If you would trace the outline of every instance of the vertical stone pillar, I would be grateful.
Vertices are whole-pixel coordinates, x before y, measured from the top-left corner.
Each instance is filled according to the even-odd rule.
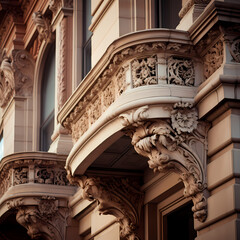
[[[53,142],[50,147],[49,151],[61,154],[68,154],[72,146],[72,142],[71,137],[68,133],[68,130],[64,129],[57,121],[57,117],[58,113],[64,104],[67,99],[71,94],[72,90],[72,40],[73,16],[72,18],[73,5],[72,1],[62,1],[57,0],[53,1],[49,1],[50,9],[53,13],[53,18],[52,23],[53,27],[56,31],[56,72],[55,77],[56,85],[55,92],[56,90],[55,107],[55,128],[52,137]]]

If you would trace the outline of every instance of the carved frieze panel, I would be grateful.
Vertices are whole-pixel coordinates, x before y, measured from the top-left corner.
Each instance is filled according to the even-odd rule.
[[[31,183],[48,184],[64,186],[69,185],[66,175],[66,171],[64,168],[64,163],[59,163],[55,161],[37,160],[20,160],[11,162],[3,166],[0,173],[0,197],[12,186]]]
[[[212,75],[216,70],[220,68],[223,62],[223,42],[221,39],[211,47],[208,51],[204,57],[204,75],[206,79]]]
[[[133,87],[137,87],[146,85],[150,85],[157,84],[157,77],[156,68],[157,58],[156,56],[152,56],[152,57],[140,59],[136,59],[131,62],[132,81]]]
[[[98,204],[97,208],[100,213],[105,215],[109,214],[115,216],[120,225],[120,235],[121,239],[127,239],[129,240],[138,239],[138,232],[140,217],[141,212],[143,204],[143,193],[139,189],[139,185],[138,183],[139,179],[131,177],[110,177],[84,176],[74,177],[74,178],[69,175],[69,178],[72,183],[76,183],[80,186],[82,190],[81,194],[83,199],[87,199],[91,201],[96,200]]]
[[[195,86],[195,72],[193,60],[189,58],[189,53],[194,54],[191,46],[186,44],[163,42],[153,42],[155,43],[141,44],[121,50],[115,54],[109,64],[103,72],[98,78],[95,83],[83,97],[79,101],[75,108],[65,120],[62,124],[72,132],[72,137],[75,142],[83,135],[92,124],[98,120],[98,119],[118,97],[122,95],[126,89],[140,87],[155,84],[163,84],[163,79],[165,80],[164,84],[171,84],[185,86]],[[158,56],[157,52],[164,53],[164,58],[162,54]],[[181,56],[177,55],[181,52]],[[186,54],[186,58],[182,56]]]
[[[174,105],[170,115],[171,115],[171,119],[164,119],[146,120],[147,116],[147,107],[144,107],[119,116],[123,119],[123,124],[126,128],[124,132],[132,138],[132,143],[137,153],[146,157],[149,159],[148,163],[150,168],[154,170],[154,172],[165,172],[172,171],[178,174],[180,178],[183,182],[185,187],[184,192],[184,197],[191,197],[194,205],[193,207],[194,217],[203,223],[207,216],[207,206],[206,199],[204,192],[207,186],[206,183],[206,135],[207,125],[198,121],[197,113],[190,103],[179,103]],[[201,148],[196,151],[197,148],[196,143],[200,144]],[[200,156],[197,153],[202,150],[204,154]]]
[[[190,86],[194,86],[195,74],[193,61],[190,59],[174,57],[170,57],[168,60],[168,83],[171,84],[181,85]]]

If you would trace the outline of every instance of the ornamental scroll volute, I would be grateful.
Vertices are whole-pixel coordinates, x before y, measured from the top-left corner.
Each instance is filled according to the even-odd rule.
[[[165,119],[148,119],[148,107],[146,106],[130,112],[121,115],[125,128],[124,132],[132,138],[132,143],[137,153],[146,157],[149,158],[148,165],[155,172],[173,172],[177,173],[184,184],[184,197],[192,197],[194,217],[201,222],[204,222],[207,216],[206,186],[206,132],[208,127],[205,123],[198,122],[198,117],[196,109],[192,108],[192,104],[186,103],[176,103],[173,107],[170,113],[171,118]]]
[[[97,209],[100,214],[107,215],[111,215],[115,216],[120,226],[120,240],[139,240],[141,239],[139,235],[140,216],[143,204],[143,193],[139,189],[139,184],[137,179],[132,177],[110,177],[88,176],[84,175],[77,177],[71,177],[68,175],[69,179],[72,184],[76,184],[80,186],[82,191],[81,194],[83,199],[86,199],[90,201],[96,200],[98,204]]]
[[[1,50],[0,67],[0,107],[5,107],[8,103],[12,96],[28,96],[32,94],[33,82],[35,63],[31,55],[27,51],[23,50],[12,50],[12,56],[8,57],[5,50]]]

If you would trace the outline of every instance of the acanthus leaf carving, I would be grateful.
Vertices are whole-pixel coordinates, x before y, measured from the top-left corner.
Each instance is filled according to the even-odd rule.
[[[23,96],[28,96],[32,94],[33,80],[34,71],[35,63],[31,55],[27,51],[23,50],[12,50],[12,57],[7,57],[5,50],[2,50],[1,54],[0,65],[0,106],[5,107],[9,101],[14,95]]]
[[[197,121],[197,113],[190,103],[178,103],[175,104],[171,113],[172,117],[171,119],[159,119],[139,121],[139,118],[135,118],[135,122],[129,122],[129,125],[123,124],[126,127],[124,131],[132,138],[132,143],[137,153],[148,158],[149,167],[155,172],[166,172],[170,171],[177,173],[184,184],[184,197],[191,197],[194,205],[192,209],[194,213],[194,217],[203,223],[207,216],[207,206],[205,194],[204,192],[207,186],[206,181],[205,157],[206,135],[207,128],[204,124]],[[199,143],[203,152],[201,160],[197,153],[195,143]],[[126,115],[119,116],[126,119]]]
[[[51,42],[54,38],[52,32],[52,28],[50,22],[50,20],[48,18],[44,17],[41,11],[36,11],[38,12],[34,12],[32,16],[33,21],[36,26],[39,35],[38,36],[38,37],[41,43],[44,40],[48,42]]]
[[[26,206],[22,205],[17,207],[16,219],[19,224],[26,228],[29,236],[33,239],[40,239],[38,238],[49,240],[53,239],[60,240],[64,240],[64,227],[66,223],[66,210],[58,208],[58,203],[55,197],[48,196],[44,196],[40,199],[35,199],[39,202],[38,206]]]
[[[7,58],[6,51],[4,50],[1,51],[0,68],[0,105],[1,107],[5,107],[9,100],[13,95],[14,91],[14,85],[15,87],[14,80],[14,74],[13,69],[11,64],[11,60],[8,56]]]
[[[137,232],[138,231],[140,216],[143,204],[143,193],[139,189],[138,180],[134,179],[130,177],[125,178],[121,177],[99,177],[89,176],[89,177],[85,175],[72,177],[68,175],[71,183],[77,183],[81,187],[82,191],[81,195],[83,199],[87,199],[90,201],[97,200],[98,205],[97,208],[100,214],[106,215],[109,214],[115,216],[120,225],[120,235],[121,239],[125,239],[132,240],[139,239]]]

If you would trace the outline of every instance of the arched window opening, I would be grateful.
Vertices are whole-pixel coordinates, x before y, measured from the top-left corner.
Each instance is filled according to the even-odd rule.
[[[40,135],[40,150],[43,151],[48,151],[51,144],[51,136],[53,132],[54,128],[54,119],[55,97],[55,46],[53,45],[50,50],[47,56],[47,58],[44,66],[42,82],[41,87],[41,114]]]

